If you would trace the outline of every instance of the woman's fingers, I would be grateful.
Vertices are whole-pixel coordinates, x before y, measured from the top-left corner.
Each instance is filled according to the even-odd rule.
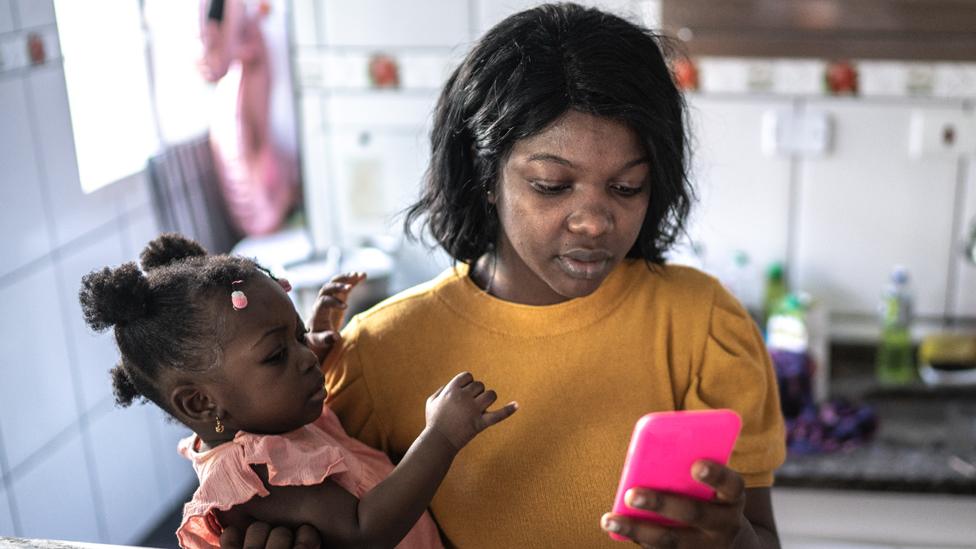
[[[296,549],[319,549],[321,546],[321,539],[317,530],[312,526],[306,524],[299,527],[295,534],[295,538],[293,547]]]
[[[713,540],[709,540],[699,531],[691,529],[675,529],[651,522],[608,513],[601,518],[601,525],[604,530],[630,539],[643,547],[659,549],[694,549],[716,546]]]
[[[244,542],[244,535],[240,528],[230,526],[223,529],[219,539],[220,547],[223,549],[242,549]]]
[[[695,479],[714,488],[716,492],[714,497],[717,501],[729,503],[739,503],[744,495],[744,482],[741,476],[726,466],[706,460],[700,460],[694,463],[691,473]]]
[[[262,546],[266,549],[293,549],[294,532],[289,527],[275,527],[270,532],[267,538],[267,543]],[[255,547],[251,544],[245,539],[245,548]]]
[[[713,531],[722,531],[732,529],[738,524],[738,507],[726,503],[700,500],[680,495],[639,488],[634,488],[627,491],[625,495],[625,503],[632,508],[652,512],[663,517],[673,520],[700,530]]]

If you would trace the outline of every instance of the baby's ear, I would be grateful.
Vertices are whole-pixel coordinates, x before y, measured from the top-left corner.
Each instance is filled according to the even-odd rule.
[[[169,402],[179,419],[185,423],[213,422],[215,416],[219,417],[218,405],[204,388],[194,382],[175,385],[169,392]]]

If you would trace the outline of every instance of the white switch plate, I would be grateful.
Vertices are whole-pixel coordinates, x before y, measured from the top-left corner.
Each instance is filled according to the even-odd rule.
[[[766,156],[787,155],[798,155],[806,157],[822,156],[829,151],[832,137],[832,121],[828,113],[822,110],[810,109],[798,112],[790,107],[766,111],[763,115],[761,129],[761,148]]]
[[[909,138],[909,152],[913,158],[949,158],[972,154],[976,153],[976,117],[960,111],[950,112],[929,111],[913,111],[910,123]]]

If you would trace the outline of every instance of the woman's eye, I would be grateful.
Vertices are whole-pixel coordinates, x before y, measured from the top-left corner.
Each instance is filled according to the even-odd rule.
[[[566,184],[555,183],[550,183],[542,181],[532,181],[531,184],[532,188],[541,194],[550,195],[559,194],[570,186]]]
[[[619,185],[613,185],[613,190],[618,194],[625,197],[629,197],[634,196],[638,194],[643,190],[643,186],[634,187],[623,185],[617,184]]]

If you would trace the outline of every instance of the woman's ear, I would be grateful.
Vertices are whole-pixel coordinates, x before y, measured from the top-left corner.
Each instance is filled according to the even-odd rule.
[[[169,402],[181,421],[188,423],[208,423],[213,422],[215,418],[220,416],[221,408],[206,389],[195,383],[186,383],[174,386],[169,393]]]

